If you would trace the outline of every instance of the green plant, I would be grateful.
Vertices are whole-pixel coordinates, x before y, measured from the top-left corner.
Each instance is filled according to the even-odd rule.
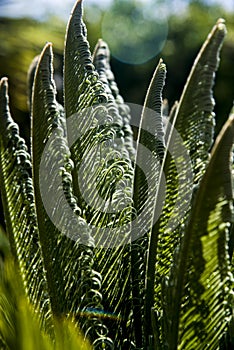
[[[234,118],[232,113],[210,151],[213,142],[214,122],[212,87],[219,60],[219,54],[226,31],[223,20],[219,20],[209,35],[196,59],[179,102],[175,104],[166,120],[163,116],[162,92],[166,73],[166,65],[160,60],[151,81],[141,113],[141,120],[135,149],[131,126],[129,106],[121,98],[110,68],[108,46],[100,39],[91,58],[85,25],[82,20],[82,9],[80,0],[75,5],[67,28],[64,57],[64,107],[57,103],[53,71],[52,44],[46,44],[40,57],[35,60],[29,74],[30,89],[29,100],[32,118],[32,147],[30,155],[10,114],[6,78],[1,79],[0,106],[1,121],[0,148],[1,189],[7,232],[18,272],[13,272],[10,257],[6,258],[1,279],[0,311],[4,316],[0,324],[1,345],[3,349],[25,349],[37,344],[40,349],[61,348],[85,348],[89,346],[75,336],[80,328],[95,349],[224,349],[233,343],[233,296],[232,255],[233,251],[232,214],[232,177],[230,156],[233,148]],[[140,111],[132,105],[134,114]],[[142,164],[146,173],[140,169]]]

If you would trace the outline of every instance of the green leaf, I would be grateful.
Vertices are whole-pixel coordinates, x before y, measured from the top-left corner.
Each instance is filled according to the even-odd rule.
[[[160,162],[162,161],[164,153],[164,136],[162,116],[162,91],[165,83],[166,71],[166,66],[161,59],[155,71],[148,89],[143,108],[141,120],[139,127],[137,146],[136,164],[139,165],[135,168],[134,183],[134,202],[135,206],[138,211],[142,210],[142,206],[149,205],[149,211],[152,212],[151,216],[153,216],[152,207],[152,202],[154,206],[155,187],[152,194],[146,192],[151,190],[150,187],[147,191],[147,185],[145,178],[139,168],[143,161],[149,173],[146,177],[151,178],[159,173]],[[150,151],[149,159],[145,159],[146,153],[143,147],[147,147]],[[152,154],[157,159],[152,163]],[[153,217],[149,218],[147,216],[147,221],[152,221]],[[148,198],[148,204],[146,204],[146,193]],[[150,224],[138,223],[143,226]],[[156,185],[157,180],[153,180],[154,185]]]
[[[204,172],[209,156],[209,151],[213,142],[213,137],[215,121],[214,107],[215,103],[213,96],[213,89],[215,78],[215,73],[218,69],[220,58],[220,52],[226,33],[226,28],[223,20],[219,19],[208,36],[201,49],[194,63],[178,105],[174,126],[184,141],[187,148],[188,148],[190,157],[192,161],[194,173],[194,182],[198,183]]]
[[[28,104],[30,112],[32,111],[32,101],[33,87],[36,70],[40,57],[39,55],[35,57],[31,63],[31,64],[28,70],[27,82],[27,86],[28,90],[27,92]]]
[[[142,347],[142,314],[146,308],[146,315],[151,312],[151,303],[153,303],[153,294],[155,267],[155,253],[151,248],[152,256],[148,257],[146,269],[145,266],[145,252],[148,247],[148,240],[145,234],[151,227],[154,215],[154,204],[160,172],[160,163],[163,157],[164,151],[164,137],[162,115],[162,92],[165,81],[166,71],[166,65],[160,60],[152,78],[145,100],[140,123],[137,145],[136,163],[134,177],[134,194],[133,192],[134,205],[140,219],[137,219],[137,226],[142,232],[139,236],[145,236],[142,240],[142,237],[132,244],[132,256],[131,256],[133,288],[133,298],[135,305],[133,303],[133,310],[135,326],[135,332],[137,339],[137,346]],[[151,328],[147,325],[145,329],[145,335],[146,337]],[[142,173],[141,168],[147,169],[147,175]],[[146,296],[144,296],[145,281],[147,281],[146,292]],[[140,215],[142,210],[144,214]],[[150,179],[150,183],[146,182]],[[147,148],[147,153],[144,149]],[[145,305],[143,304],[145,299]]]
[[[92,59],[87,38],[87,31],[82,19],[82,1],[78,0],[74,6],[68,23],[65,41],[64,64],[64,89],[65,105],[66,117],[68,118],[79,111],[92,105],[95,103],[105,103],[107,99],[104,93],[104,88],[98,79],[98,75],[92,62]]]
[[[39,59],[35,75],[32,99],[32,152],[33,174],[33,180],[36,204],[36,210],[40,235],[40,241],[42,246],[43,256],[45,263],[48,283],[49,291],[53,313],[57,315],[61,313],[63,309],[64,297],[62,294],[64,285],[62,276],[59,270],[62,269],[60,260],[56,258],[57,268],[54,272],[53,261],[53,252],[57,247],[56,227],[47,215],[41,195],[40,180],[40,164],[46,143],[57,125],[61,126],[61,121],[59,122],[61,112],[55,98],[55,85],[52,79],[52,51],[51,44],[47,44],[44,49]],[[48,184],[50,173],[41,173],[41,175],[47,179]],[[52,155],[48,154],[48,158],[53,156],[53,152],[58,150],[50,150]],[[57,288],[61,288],[60,293],[57,293]],[[62,141],[60,146],[62,149]]]
[[[50,301],[48,297],[47,282],[43,265],[38,233],[38,226],[35,209],[33,186],[31,176],[31,160],[24,141],[19,135],[18,127],[11,117],[8,102],[8,89],[7,78],[2,78],[0,86],[0,114],[1,112],[0,120],[1,126],[0,141],[1,145],[0,151],[1,187],[7,233],[9,237],[12,251],[19,267],[27,295],[34,306],[42,324],[46,328],[51,332],[51,314]]]
[[[123,173],[122,179],[118,178],[122,185],[118,187],[118,180],[112,171],[113,175],[110,179],[115,185],[115,192],[112,198],[112,203],[123,202],[124,196],[131,204],[132,190],[132,172],[131,160],[133,161],[135,157],[135,150],[133,147],[133,135],[130,124],[130,110],[128,106],[120,95],[110,65],[110,54],[108,46],[103,40],[99,39],[94,51],[93,58],[95,66],[99,75],[99,78],[105,86],[105,90],[108,96],[109,112],[115,110],[118,117],[118,129],[114,140],[119,146],[112,145],[112,150],[114,149],[119,152],[119,157],[125,158]],[[125,245],[130,241],[125,239],[118,250],[114,247],[110,250],[105,252],[101,251],[96,257],[96,263],[102,275],[105,276],[103,280],[104,297],[108,302],[108,306],[120,317],[118,321],[119,325],[114,337],[116,339],[115,346],[123,347],[131,344],[132,337],[128,335],[133,333],[132,329],[131,314],[132,300],[130,274],[130,260],[131,258],[129,245]],[[123,231],[128,238],[132,227],[129,223],[131,217],[132,207],[127,205],[114,220],[109,218],[109,224],[113,221],[114,224],[111,230],[113,237],[117,236],[121,237],[121,227],[126,225],[126,228],[123,227]],[[111,166],[114,171],[114,165],[117,171],[118,164],[117,159]],[[109,172],[108,168],[103,171]],[[107,184],[103,183],[103,187]],[[116,172],[117,177],[119,172]]]
[[[231,171],[231,162],[230,158],[234,140],[234,119],[232,115],[226,123],[218,137],[212,150],[209,163],[196,195],[189,222],[186,228],[176,260],[171,269],[169,280],[165,282],[164,291],[165,295],[164,324],[165,338],[168,342],[169,349],[175,349],[178,343],[178,349],[192,348],[201,349],[217,349],[221,338],[226,330],[232,314],[232,288],[233,278],[231,272],[230,261],[228,251],[228,235],[233,213],[232,212],[233,193]]]
[[[65,108],[68,125],[75,120],[75,126],[68,135],[68,139],[71,145],[71,152],[75,167],[73,174],[74,192],[77,197],[83,216],[90,224],[97,249],[95,251],[94,268],[103,276],[102,287],[104,310],[108,313],[113,314],[119,331],[112,331],[113,338],[118,339],[118,332],[122,332],[122,342],[127,338],[123,333],[130,316],[130,294],[125,303],[122,296],[128,293],[126,291],[129,284],[129,257],[125,245],[129,242],[130,236],[128,227],[131,219],[132,205],[132,187],[131,182],[133,171],[130,156],[130,147],[125,144],[130,142],[130,137],[126,140],[128,130],[125,126],[126,122],[120,111],[124,109],[114,98],[110,86],[113,86],[113,82],[109,83],[105,76],[109,67],[107,54],[101,57],[99,48],[96,52],[96,62],[100,77],[93,66],[86,35],[86,30],[82,20],[82,13],[81,2],[78,1],[74,8],[69,22],[66,36],[64,81],[65,97]],[[122,277],[125,272],[127,276],[127,281]],[[103,72],[99,71],[100,65],[103,65]],[[107,233],[111,230],[111,235]],[[121,311],[121,320],[119,316]],[[74,144],[71,140],[75,140]]]
[[[78,0],[74,6],[67,27],[65,40],[64,63],[64,98],[66,118],[76,118],[77,128],[75,137],[68,134],[68,140],[71,144],[71,157],[75,165],[73,172],[73,180],[74,192],[78,200],[79,207],[81,208],[83,215],[92,217],[92,214],[86,213],[87,209],[86,204],[82,195],[78,180],[78,176],[77,171],[84,157],[84,153],[95,147],[99,139],[95,135],[97,132],[97,121],[96,115],[102,113],[107,114],[104,107],[104,112],[95,110],[91,107],[100,104],[105,104],[108,99],[104,86],[100,80],[93,64],[88,42],[87,39],[87,31],[82,19],[82,1]],[[76,142],[71,142],[74,137]],[[92,197],[87,199],[92,201]],[[90,186],[94,186],[91,182]]]
[[[36,198],[36,203],[42,249],[49,283],[49,291],[54,315],[64,314],[73,316],[84,331],[86,337],[90,337],[93,342],[106,343],[108,330],[104,325],[101,318],[93,314],[82,317],[86,309],[91,308],[102,309],[101,278],[100,274],[93,269],[93,240],[90,234],[90,229],[87,223],[81,216],[81,211],[77,204],[76,198],[73,194],[73,185],[71,173],[73,167],[68,146],[66,125],[63,111],[56,101],[56,92],[53,77],[52,54],[51,44],[47,44],[41,55],[36,72],[33,93],[33,148],[34,182]]]
[[[1,349],[6,349],[29,350],[33,349],[38,350],[62,350],[66,348],[71,350],[74,349],[91,350],[91,347],[88,342],[84,341],[83,336],[80,331],[71,320],[62,319],[56,320],[54,329],[55,337],[48,337],[48,330],[42,330],[35,315],[35,310],[25,297],[23,285],[20,281],[17,267],[14,265],[13,260],[9,259],[5,263],[4,271],[0,276],[0,334],[3,338],[1,346]]]
[[[226,33],[226,29],[222,20],[219,20],[212,30],[197,56],[177,107],[172,113],[172,125],[168,124],[166,129],[167,145],[167,149],[162,166],[162,170],[159,183],[159,188],[162,192],[162,185],[165,175],[166,187],[165,195],[160,191],[156,197],[155,207],[157,208],[164,197],[165,202],[159,219],[153,227],[151,238],[156,243],[149,250],[149,254],[156,254],[155,302],[154,306],[160,313],[162,308],[161,285],[169,272],[174,253],[184,232],[184,225],[188,219],[189,213],[191,206],[191,200],[193,189],[193,185],[199,183],[207,165],[209,155],[209,151],[213,139],[214,119],[214,112],[213,114],[214,103],[212,91],[216,71],[218,67],[220,50]]]
[[[95,47],[93,55],[93,61],[96,69],[99,75],[99,79],[104,83],[106,88],[108,92],[110,92],[112,97],[117,105],[119,113],[122,118],[122,122],[123,124],[121,129],[123,133],[124,140],[124,144],[129,154],[131,159],[134,160],[135,156],[135,149],[133,145],[133,132],[130,124],[131,120],[130,109],[128,105],[124,101],[121,95],[120,95],[118,87],[116,83],[114,75],[111,69],[110,62],[110,53],[109,48],[106,42],[101,39],[99,39]]]

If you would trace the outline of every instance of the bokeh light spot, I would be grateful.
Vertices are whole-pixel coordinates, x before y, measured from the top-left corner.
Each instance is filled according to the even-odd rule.
[[[114,2],[107,12],[104,13],[102,24],[102,38],[108,43],[112,55],[120,61],[131,64],[142,64],[149,60],[161,52],[166,40],[168,32],[168,21],[162,6],[161,4],[151,0],[145,1],[123,0]]]

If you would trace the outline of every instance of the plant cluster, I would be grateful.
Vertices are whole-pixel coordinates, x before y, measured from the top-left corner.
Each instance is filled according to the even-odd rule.
[[[234,132],[234,114],[231,113],[217,139],[213,140],[215,122],[213,88],[221,48],[226,32],[224,21],[218,20],[203,45],[195,61],[181,96],[168,114],[162,97],[167,67],[161,59],[155,70],[142,108],[126,104],[120,95],[111,70],[109,48],[103,40],[99,40],[92,56],[90,52],[85,24],[82,19],[82,2],[78,0],[73,9],[66,32],[64,56],[64,106],[56,101],[56,89],[53,77],[53,55],[51,42],[46,44],[40,56],[33,61],[29,73],[29,103],[32,121],[31,132],[32,150],[28,150],[10,113],[7,78],[2,78],[0,87],[0,182],[6,227],[11,249],[11,255],[2,250],[3,261],[0,277],[0,343],[2,349],[127,349],[161,350],[188,349],[205,350],[226,349],[233,344],[233,225],[232,155]],[[133,136],[132,121],[139,115],[140,119],[136,142]]]

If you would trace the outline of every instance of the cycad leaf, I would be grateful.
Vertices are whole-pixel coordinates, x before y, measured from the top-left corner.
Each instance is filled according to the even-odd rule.
[[[168,282],[166,280],[164,293],[167,306],[164,310],[165,330],[165,336],[168,341],[170,350],[174,348],[177,343],[179,349],[217,349],[220,341],[226,329],[232,313],[232,278],[228,248],[228,233],[233,214],[232,211],[233,193],[231,171],[231,155],[234,139],[234,119],[232,115],[225,124],[214,145],[209,163],[196,195],[189,222],[184,235],[176,261],[176,266],[173,265]]]
[[[78,198],[79,205],[84,216],[95,225],[95,221],[103,222],[93,214],[93,208],[98,207],[98,196],[92,190],[99,186],[102,197],[108,197],[112,196],[115,185],[108,186],[111,181],[110,170],[113,174],[115,170],[112,166],[112,158],[121,159],[120,163],[116,162],[116,171],[122,172],[122,168],[118,169],[123,157],[128,159],[128,154],[119,154],[120,149],[124,151],[122,145],[123,141],[121,133],[122,119],[114,102],[113,96],[102,81],[100,80],[93,64],[86,36],[86,28],[82,20],[82,10],[81,1],[77,1],[73,9],[68,25],[66,37],[65,54],[64,84],[65,94],[65,108],[68,125],[75,123],[72,128],[68,126],[68,140],[71,147],[71,156],[75,164],[75,168],[73,172],[74,192]],[[103,184],[97,182],[97,178],[104,179]],[[82,177],[82,184],[77,181]],[[110,215],[105,215],[105,218],[109,219]],[[80,174],[83,168],[85,173]],[[110,180],[106,181],[107,175]],[[117,205],[117,199],[115,201]]]
[[[166,71],[166,66],[161,59],[155,71],[146,95],[145,102],[143,108],[141,120],[139,127],[137,146],[136,164],[134,182],[134,202],[135,206],[138,211],[142,210],[142,207],[146,205],[146,201],[147,185],[145,178],[139,168],[144,161],[146,169],[150,169],[147,178],[151,178],[155,172],[159,174],[159,166],[158,162],[162,160],[164,152],[164,138],[162,114],[162,92],[165,81]],[[146,160],[146,152],[142,146],[147,147],[150,151],[150,156],[153,155],[157,160],[153,163],[151,157]],[[151,206],[148,211],[152,212],[152,206],[155,195],[148,194],[148,205]],[[146,223],[138,223],[143,227],[147,226],[147,221]],[[146,218],[152,221],[153,217],[149,218]],[[151,221],[148,225],[151,225]]]
[[[40,182],[40,164],[45,146],[53,130],[49,130],[49,125],[53,126],[53,121],[59,118],[61,112],[55,99],[55,87],[54,82],[52,79],[52,53],[51,44],[47,44],[44,49],[39,60],[36,72],[33,89],[32,102],[32,149],[33,171],[33,179],[36,202],[36,208],[40,237],[47,275],[49,290],[53,312],[55,315],[61,313],[64,301],[64,296],[62,296],[63,286],[61,272],[57,276],[53,268],[53,250],[57,248],[57,237],[55,236],[56,228],[47,215],[41,195]],[[56,261],[58,270],[61,269],[60,262]],[[57,291],[57,285],[61,290],[59,294]],[[45,178],[51,174],[41,174],[46,177]],[[56,126],[54,123],[54,129]]]
[[[195,61],[178,105],[173,113],[173,125],[167,125],[166,136],[168,137],[167,144],[167,151],[163,163],[159,188],[165,175],[166,184],[165,203],[160,218],[153,228],[152,235],[157,242],[156,259],[155,308],[161,310],[161,284],[164,277],[168,275],[174,252],[183,233],[183,225],[187,220],[190,207],[193,188],[193,183],[197,184],[202,176],[208,160],[209,151],[212,141],[214,122],[212,89],[214,82],[215,73],[218,67],[220,51],[226,31],[225,25],[220,19],[214,27],[201,49]],[[162,194],[158,193],[156,201],[156,208],[162,199]]]
[[[223,20],[219,19],[208,36],[201,49],[195,61],[182,94],[176,113],[174,126],[184,141],[186,146],[189,150],[189,154],[193,164],[194,175],[194,182],[198,183],[204,171],[209,157],[208,153],[213,142],[213,137],[215,120],[215,116],[213,111],[215,103],[213,96],[213,89],[215,74],[219,65],[220,58],[219,57],[225,35],[226,35],[226,28]]]
[[[130,263],[131,257],[129,245],[124,244],[120,249],[113,249],[102,255],[101,261],[105,262],[105,268],[101,271],[104,276],[103,285],[106,290],[108,295],[107,299],[110,306],[115,313],[120,315],[121,321],[119,327],[120,331],[116,335],[116,339],[120,338],[116,341],[115,346],[126,347],[135,338],[133,334],[131,318],[132,302],[130,275]],[[125,197],[127,188],[131,199],[132,195],[132,184],[133,174],[130,160],[134,161],[135,150],[133,147],[133,136],[130,124],[130,111],[128,105],[125,104],[123,99],[120,95],[110,65],[110,56],[109,49],[106,43],[100,39],[97,44],[94,51],[94,63],[100,78],[105,87],[105,90],[108,95],[108,101],[111,101],[110,108],[115,108],[118,113],[121,122],[116,136],[124,141],[115,149],[119,151],[121,156],[125,158],[126,164],[124,177],[129,177],[130,181],[126,182],[125,186],[118,190],[118,202]],[[112,229],[112,235],[118,235],[121,230],[121,225],[127,224],[129,234],[131,230],[131,225],[128,225],[128,220],[124,219],[121,223],[121,220],[115,220],[116,222]],[[130,206],[121,212],[126,212],[125,217],[130,214],[129,219],[131,220],[132,207]],[[111,182],[116,181],[113,176]],[[100,260],[100,254],[96,257]],[[118,230],[114,227],[118,225]],[[99,260],[100,267],[101,265]]]
[[[110,224],[110,215],[105,214],[101,220],[99,215],[102,211],[94,210],[99,207],[98,201],[100,196],[104,198],[103,205],[106,206],[107,198],[114,196],[111,201],[118,205],[118,198],[115,196],[121,192],[115,189],[116,181],[112,184],[115,172],[123,173],[123,166],[127,166],[131,168],[128,152],[124,151],[122,128],[123,122],[113,97],[108,87],[99,78],[92,61],[86,36],[86,29],[82,19],[82,10],[81,1],[77,1],[68,24],[66,39],[65,54],[64,88],[65,90],[65,106],[68,128],[68,140],[71,147],[71,156],[75,164],[75,168],[73,172],[74,190],[79,202],[83,215],[94,225],[98,222],[102,225]],[[105,244],[103,237],[99,237],[102,243]],[[99,196],[95,190],[97,186],[99,190]],[[75,124],[72,128],[70,126],[73,120]],[[81,184],[77,181],[82,178]],[[115,157],[116,163],[112,162]]]
[[[145,147],[149,147],[152,152],[155,153],[155,159],[158,155],[158,163],[160,159],[160,151],[162,157],[163,149],[162,110],[162,89],[164,84],[166,68],[164,64],[160,61],[152,80],[146,99],[145,105],[142,114],[143,126],[140,131],[141,137],[138,157],[136,163],[138,164],[145,161],[143,152],[140,148],[143,141]],[[147,248],[147,239],[141,238],[131,244],[131,258],[126,248],[123,260],[123,267],[131,262],[132,295],[133,319],[132,332],[128,329],[131,333],[134,332],[134,340],[137,347],[141,347],[143,343],[143,326],[142,322],[145,278],[145,252]],[[127,135],[124,132],[125,140],[125,145],[131,155],[135,153],[131,151],[132,147],[132,134],[128,132],[130,125],[130,120],[127,107],[120,96],[109,64],[109,51],[105,42],[99,40],[94,53],[94,62],[101,80],[107,87],[107,92],[111,91],[117,104],[119,112],[123,118],[123,128],[126,127]],[[151,185],[154,180],[156,185],[155,177],[160,172],[156,170],[155,162],[151,163],[149,158],[148,165],[150,169]],[[152,199],[146,210],[148,210],[148,220],[147,225],[152,219],[152,208],[149,207],[154,205],[153,196],[153,188],[151,188],[151,192],[148,197]],[[128,291],[128,284],[125,282],[125,289],[121,294],[125,304],[130,305],[129,300],[125,296]],[[147,219],[145,214],[143,221],[138,221],[140,231]],[[144,177],[141,184],[139,184],[141,176],[137,177],[137,183],[140,187],[144,185],[145,178]],[[142,208],[145,203],[140,197]],[[143,236],[142,232],[138,232],[138,236]],[[128,269],[123,269],[128,276]],[[120,316],[124,315],[123,309]],[[132,337],[128,335],[128,341]],[[139,173],[136,175],[142,175]]]
[[[103,85],[98,80],[98,75],[93,64],[89,47],[89,44],[87,40],[87,31],[82,19],[82,1],[78,0],[74,6],[68,23],[65,41],[64,66],[64,87],[65,105],[66,117],[68,118],[79,111],[90,106],[95,103],[106,103],[106,98]]]
[[[160,172],[160,163],[162,159],[164,150],[164,138],[162,116],[162,92],[165,81],[166,67],[161,59],[156,68],[147,93],[143,109],[139,130],[137,145],[136,162],[134,178],[134,191],[133,196],[135,209],[139,215],[137,219],[138,237],[142,237],[131,245],[132,254],[131,258],[132,270],[133,306],[136,340],[138,348],[142,346],[142,314],[144,311],[143,303],[144,299],[147,304],[153,302],[149,297],[154,295],[151,291],[145,299],[143,294],[147,272],[148,289],[151,282],[153,290],[154,279],[155,253],[148,258],[148,265],[145,269],[145,252],[148,247],[148,242],[146,234],[150,229],[154,215],[154,200],[157,190],[158,181]],[[147,170],[147,174],[143,174],[142,169]],[[150,183],[146,182],[150,179]]]
[[[2,199],[4,207],[4,213],[8,235],[10,240],[12,250],[18,263],[27,296],[36,309],[44,326],[51,332],[51,314],[50,303],[48,296],[47,284],[42,260],[41,249],[39,241],[37,220],[36,216],[33,189],[31,175],[32,168],[30,158],[24,141],[19,135],[18,127],[11,117],[8,102],[8,89],[7,78],[2,78],[0,88],[1,120],[0,118],[1,128],[0,136],[1,146],[0,152],[1,158],[0,164],[1,174],[1,183]]]
[[[130,257],[129,250],[125,236],[129,237],[130,227],[129,222],[131,219],[132,176],[133,170],[131,164],[131,157],[134,153],[132,135],[129,122],[130,118],[129,112],[129,108],[120,96],[110,67],[109,56],[109,50],[107,44],[100,39],[94,50],[94,63],[99,75],[99,79],[103,84],[108,101],[106,108],[106,121],[111,121],[110,128],[103,128],[102,133],[104,134],[112,130],[113,140],[110,140],[109,145],[105,146],[101,138],[99,142],[100,148],[100,154],[95,155],[96,160],[101,155],[101,159],[99,173],[99,181],[94,179],[94,186],[96,185],[101,189],[103,194],[107,193],[106,201],[110,199],[110,204],[115,206],[116,209],[119,204],[126,202],[127,207],[119,210],[116,214],[94,211],[94,219],[91,223],[97,225],[106,226],[107,231],[110,230],[111,234],[106,235],[108,245],[112,249],[96,249],[95,265],[97,269],[103,276],[103,294],[105,307],[117,317],[115,322],[118,330],[112,333],[115,340],[115,347],[126,346],[131,343],[131,325],[130,321],[131,305],[130,272],[130,266],[129,261]],[[95,137],[97,137],[99,131],[97,128]],[[90,153],[90,158],[94,156]],[[128,229],[124,228],[125,224]]]
[[[166,144],[168,143],[168,139],[170,135],[171,129],[171,125],[174,125],[174,120],[176,116],[178,105],[178,101],[175,101],[175,102],[172,107],[169,114],[166,119],[164,119],[165,138],[165,142]]]
[[[73,10],[68,26],[66,38],[64,83],[65,93],[65,106],[68,128],[68,139],[71,145],[71,152],[75,167],[73,172],[74,190],[82,210],[82,214],[91,225],[96,247],[95,254],[95,269],[104,276],[102,284],[104,298],[103,302],[106,312],[115,315],[118,325],[121,322],[121,327],[117,326],[118,332],[122,332],[120,343],[125,339],[123,335],[129,316],[129,308],[122,313],[121,320],[118,316],[123,308],[127,309],[126,305],[129,305],[130,293],[126,291],[129,277],[129,266],[128,262],[129,256],[124,248],[129,239],[129,232],[126,228],[131,219],[132,191],[131,181],[133,171],[130,156],[125,142],[124,121],[118,110],[118,106],[113,95],[106,77],[107,69],[107,57],[102,57],[103,70],[99,77],[93,66],[86,37],[86,30],[82,20],[81,2],[79,0]],[[127,282],[121,277],[125,270],[127,277]],[[120,338],[115,330],[112,335],[115,339]],[[70,129],[71,121],[76,124]],[[123,295],[127,298],[128,302],[123,299]]]
[[[101,39],[99,39],[94,50],[93,57],[93,61],[96,69],[99,75],[100,80],[106,85],[114,98],[118,108],[119,114],[121,115],[123,124],[122,129],[124,140],[125,146],[132,160],[135,156],[135,149],[133,145],[133,132],[131,128],[130,121],[131,118],[129,106],[125,103],[121,95],[120,95],[118,87],[116,83],[114,75],[111,69],[110,62],[110,53],[109,48],[106,42]]]
[[[68,140],[71,145],[71,157],[75,165],[73,172],[73,180],[74,192],[78,199],[79,207],[81,208],[83,215],[86,215],[86,205],[79,186],[78,179],[78,169],[84,157],[84,152],[88,152],[90,148],[94,147],[95,143],[98,138],[93,136],[96,134],[97,120],[91,107],[99,104],[107,103],[107,97],[104,92],[104,86],[100,80],[93,64],[88,42],[87,39],[87,31],[82,19],[82,1],[78,0],[74,6],[68,23],[65,41],[64,64],[64,85],[65,111],[68,122],[76,118],[76,126],[71,128],[74,136],[68,132]],[[76,142],[71,142],[72,138]],[[105,109],[103,114],[106,114]]]
[[[33,93],[33,148],[34,182],[36,197],[36,205],[43,252],[49,283],[49,291],[54,315],[71,314],[81,326],[86,336],[91,338],[93,342],[101,343],[106,341],[107,330],[104,326],[100,317],[92,314],[84,318],[82,314],[88,308],[94,308],[102,310],[102,296],[100,291],[101,285],[100,275],[93,268],[93,253],[91,249],[93,242],[88,225],[80,215],[81,211],[73,194],[71,171],[73,167],[66,137],[66,129],[63,111],[56,101],[56,92],[53,78],[52,51],[51,45],[47,43],[41,55],[36,72]]]
[[[33,87],[36,70],[40,57],[39,55],[35,57],[31,63],[31,64],[28,70],[27,83],[27,87],[28,89],[27,94],[28,100],[28,104],[30,112],[31,112],[32,108],[32,101]]]

